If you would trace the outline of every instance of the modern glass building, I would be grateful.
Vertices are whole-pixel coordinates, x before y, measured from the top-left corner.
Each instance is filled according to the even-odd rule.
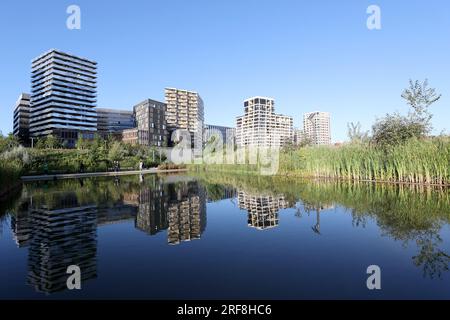
[[[204,135],[203,139],[204,143],[208,143],[215,134],[220,134],[222,139],[222,142],[225,146],[225,144],[230,143],[235,144],[235,135],[236,131],[235,128],[208,124],[206,124],[204,128]]]
[[[13,133],[19,140],[23,145],[28,146],[30,141],[29,136],[29,131],[30,109],[30,94],[22,93],[19,97],[14,107],[13,126]]]
[[[133,111],[101,108],[96,108],[97,114],[97,129],[98,133],[102,136],[106,136],[110,134],[115,135],[120,135],[123,130],[133,128],[135,127],[135,120]]]
[[[52,134],[59,138],[66,146],[74,146],[77,139],[81,136],[88,139],[92,138],[97,130],[97,119],[95,110],[97,90],[97,62],[52,49],[36,58],[32,62],[31,89],[31,99],[30,136],[35,137],[40,137]]]

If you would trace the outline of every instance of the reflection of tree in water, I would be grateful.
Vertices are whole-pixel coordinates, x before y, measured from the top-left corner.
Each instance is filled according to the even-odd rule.
[[[4,215],[0,213],[0,237],[4,236],[3,235],[3,227],[6,222],[6,215]]]
[[[439,234],[438,234],[433,231],[429,231],[422,234],[416,238],[416,242],[419,249],[418,255],[413,257],[413,261],[415,265],[419,267],[422,266],[423,270],[423,276],[432,279],[437,278],[441,278],[443,273],[449,270],[450,256],[443,251],[439,249],[439,246],[443,241]]]
[[[439,277],[449,269],[450,256],[441,249],[443,242],[439,235],[442,230],[443,225],[450,224],[450,189],[446,188],[414,185],[415,186],[363,183],[356,183],[296,180],[283,177],[259,177],[211,174],[206,177],[201,178],[209,183],[225,183],[229,185],[238,186],[244,190],[250,190],[254,193],[281,194],[287,198],[292,198],[294,204],[299,200],[295,215],[300,218],[303,210],[308,213],[316,213],[316,225],[312,226],[314,231],[320,231],[320,214],[323,209],[334,204],[341,206],[351,214],[353,226],[365,228],[369,221],[375,221],[383,235],[407,245],[412,242],[417,246],[417,255],[413,257],[414,265],[423,268],[424,276]]]
[[[305,211],[309,214],[315,212],[316,214],[316,221],[315,225],[311,227],[312,231],[317,234],[321,236],[320,227],[320,215],[321,211],[331,208],[332,206],[331,204],[327,204],[315,203],[316,204],[310,203],[306,203],[305,201],[304,206]]]

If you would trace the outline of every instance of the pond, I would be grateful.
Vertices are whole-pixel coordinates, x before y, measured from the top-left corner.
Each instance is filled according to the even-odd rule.
[[[220,174],[198,175],[153,175],[36,182],[25,183],[19,193],[0,204],[0,299],[342,299],[450,299],[450,194],[448,188],[295,180],[284,178],[244,176]],[[81,290],[67,289],[67,267],[77,265],[81,272]],[[379,266],[381,290],[369,290],[367,284],[369,266]]]

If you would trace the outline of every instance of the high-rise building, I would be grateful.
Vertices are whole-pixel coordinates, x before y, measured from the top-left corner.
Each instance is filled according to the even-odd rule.
[[[236,129],[234,128],[215,125],[212,125],[206,124],[204,128],[204,135],[203,140],[205,143],[209,141],[214,135],[214,133],[218,133],[221,134],[222,141],[224,145],[229,141],[230,141],[234,144],[235,143],[235,139]]]
[[[303,121],[303,125],[304,137],[310,140],[313,145],[327,145],[331,144],[330,121],[330,113],[317,111],[304,114]]]
[[[170,134],[177,129],[183,129],[189,131],[191,135],[191,143],[201,147],[203,140],[204,106],[203,100],[197,92],[172,88],[165,88],[165,100],[167,105],[166,116],[167,126]]]
[[[236,118],[236,144],[239,146],[261,146],[265,147],[274,146],[283,146],[293,141],[293,119],[292,117],[274,113],[274,99],[263,97],[254,97],[244,101],[244,115]]]
[[[19,97],[16,103],[14,108],[13,125],[13,133],[19,140],[23,145],[28,146],[30,141],[29,136],[29,131],[30,109],[30,94],[22,93]]]
[[[123,130],[123,136],[122,140],[127,143],[144,145],[145,146],[156,146],[161,147],[167,145],[168,135],[166,120],[166,104],[155,100],[147,99],[134,106],[134,116],[136,124],[136,127],[132,129]]]
[[[95,108],[96,104],[97,63],[93,61],[59,51],[53,49],[39,56],[32,61],[32,71],[31,80],[32,84],[31,99],[30,136],[35,137],[40,137],[52,134],[68,146],[74,146],[77,139],[81,136],[88,139],[92,138],[97,130],[97,121]]]
[[[133,128],[135,127],[135,120],[133,111],[127,110],[123,110],[100,108],[96,108],[97,116],[97,131],[100,135],[104,137],[110,134],[115,135],[120,135],[123,130]]]

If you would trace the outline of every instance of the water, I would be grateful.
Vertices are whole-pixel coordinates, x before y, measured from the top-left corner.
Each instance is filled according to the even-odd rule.
[[[0,205],[0,299],[116,298],[144,299],[311,299],[450,298],[450,231],[450,195],[448,189],[431,189],[415,187],[320,182],[212,174],[194,177],[177,175],[88,179],[27,183],[19,194]],[[82,268],[82,290],[68,290],[66,268],[73,264]],[[381,290],[367,290],[367,268],[370,264],[381,267]]]

